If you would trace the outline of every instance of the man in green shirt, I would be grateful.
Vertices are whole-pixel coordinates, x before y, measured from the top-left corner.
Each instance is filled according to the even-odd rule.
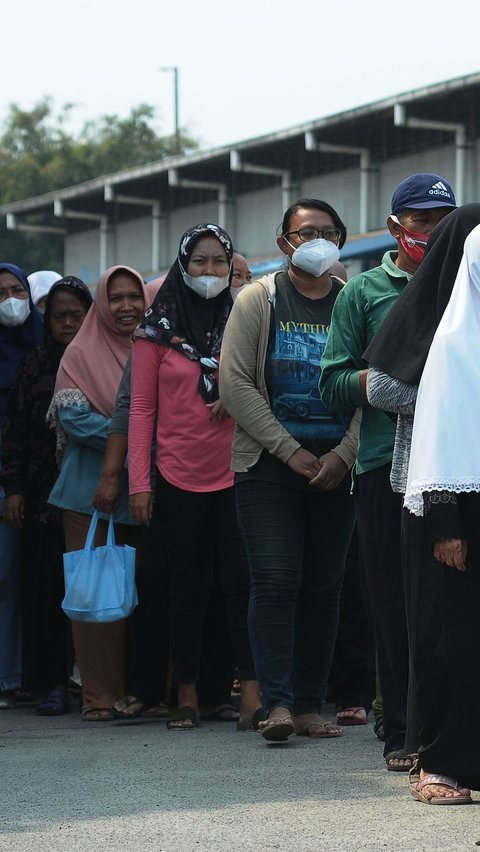
[[[384,412],[372,408],[367,402],[366,391],[367,364],[363,358],[363,353],[422,260],[428,238],[436,224],[456,206],[454,194],[447,180],[435,174],[423,173],[406,177],[394,191],[387,227],[397,241],[398,250],[385,253],[380,266],[351,278],[339,294],[334,307],[329,335],[323,357],[320,389],[323,402],[332,411],[347,411],[362,406],[362,418],[355,473],[356,477],[355,496],[363,594],[375,635],[379,676],[383,700],[384,754],[388,769],[408,771],[412,765],[412,757],[405,754],[406,709],[408,678],[408,648],[401,559],[401,496],[393,493],[389,481],[395,434],[395,424]]]

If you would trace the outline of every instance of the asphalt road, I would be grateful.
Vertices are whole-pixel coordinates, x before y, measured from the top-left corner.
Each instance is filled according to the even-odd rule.
[[[372,726],[345,729],[343,739],[315,740],[292,738],[287,744],[269,745],[257,733],[238,733],[232,723],[205,723],[195,732],[168,732],[164,723],[149,720],[131,724],[81,722],[78,712],[59,718],[37,718],[30,707],[0,712],[0,850],[38,852],[151,852],[183,852],[263,850],[393,850],[469,852],[480,847],[480,793],[477,806],[435,807],[419,804],[409,797],[407,775],[385,771],[381,745],[374,736]]]

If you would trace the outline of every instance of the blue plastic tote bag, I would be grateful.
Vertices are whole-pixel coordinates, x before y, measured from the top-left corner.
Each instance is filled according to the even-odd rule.
[[[76,621],[96,622],[104,623],[119,620],[128,616],[138,603],[135,581],[135,547],[115,545],[113,519],[110,515],[106,545],[95,548],[93,544],[99,513],[95,511],[91,521],[84,549],[64,554],[65,596],[61,607],[69,618]]]

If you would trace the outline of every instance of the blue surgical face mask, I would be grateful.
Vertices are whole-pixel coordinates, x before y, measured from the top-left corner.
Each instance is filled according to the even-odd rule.
[[[339,260],[340,252],[335,243],[321,238],[302,243],[296,247],[291,258],[292,264],[315,277],[319,277],[329,270],[335,262]]]

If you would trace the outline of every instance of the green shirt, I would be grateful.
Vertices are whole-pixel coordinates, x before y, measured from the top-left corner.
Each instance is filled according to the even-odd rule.
[[[322,368],[320,387],[323,402],[332,411],[347,411],[362,405],[362,418],[356,468],[358,475],[391,462],[395,436],[395,423],[383,412],[368,405],[360,389],[359,374],[368,366],[363,357],[364,352],[398,297],[412,276],[395,266],[396,252],[389,252],[383,256],[381,265],[358,275],[349,280],[338,295],[333,311],[329,334],[321,364]]]

